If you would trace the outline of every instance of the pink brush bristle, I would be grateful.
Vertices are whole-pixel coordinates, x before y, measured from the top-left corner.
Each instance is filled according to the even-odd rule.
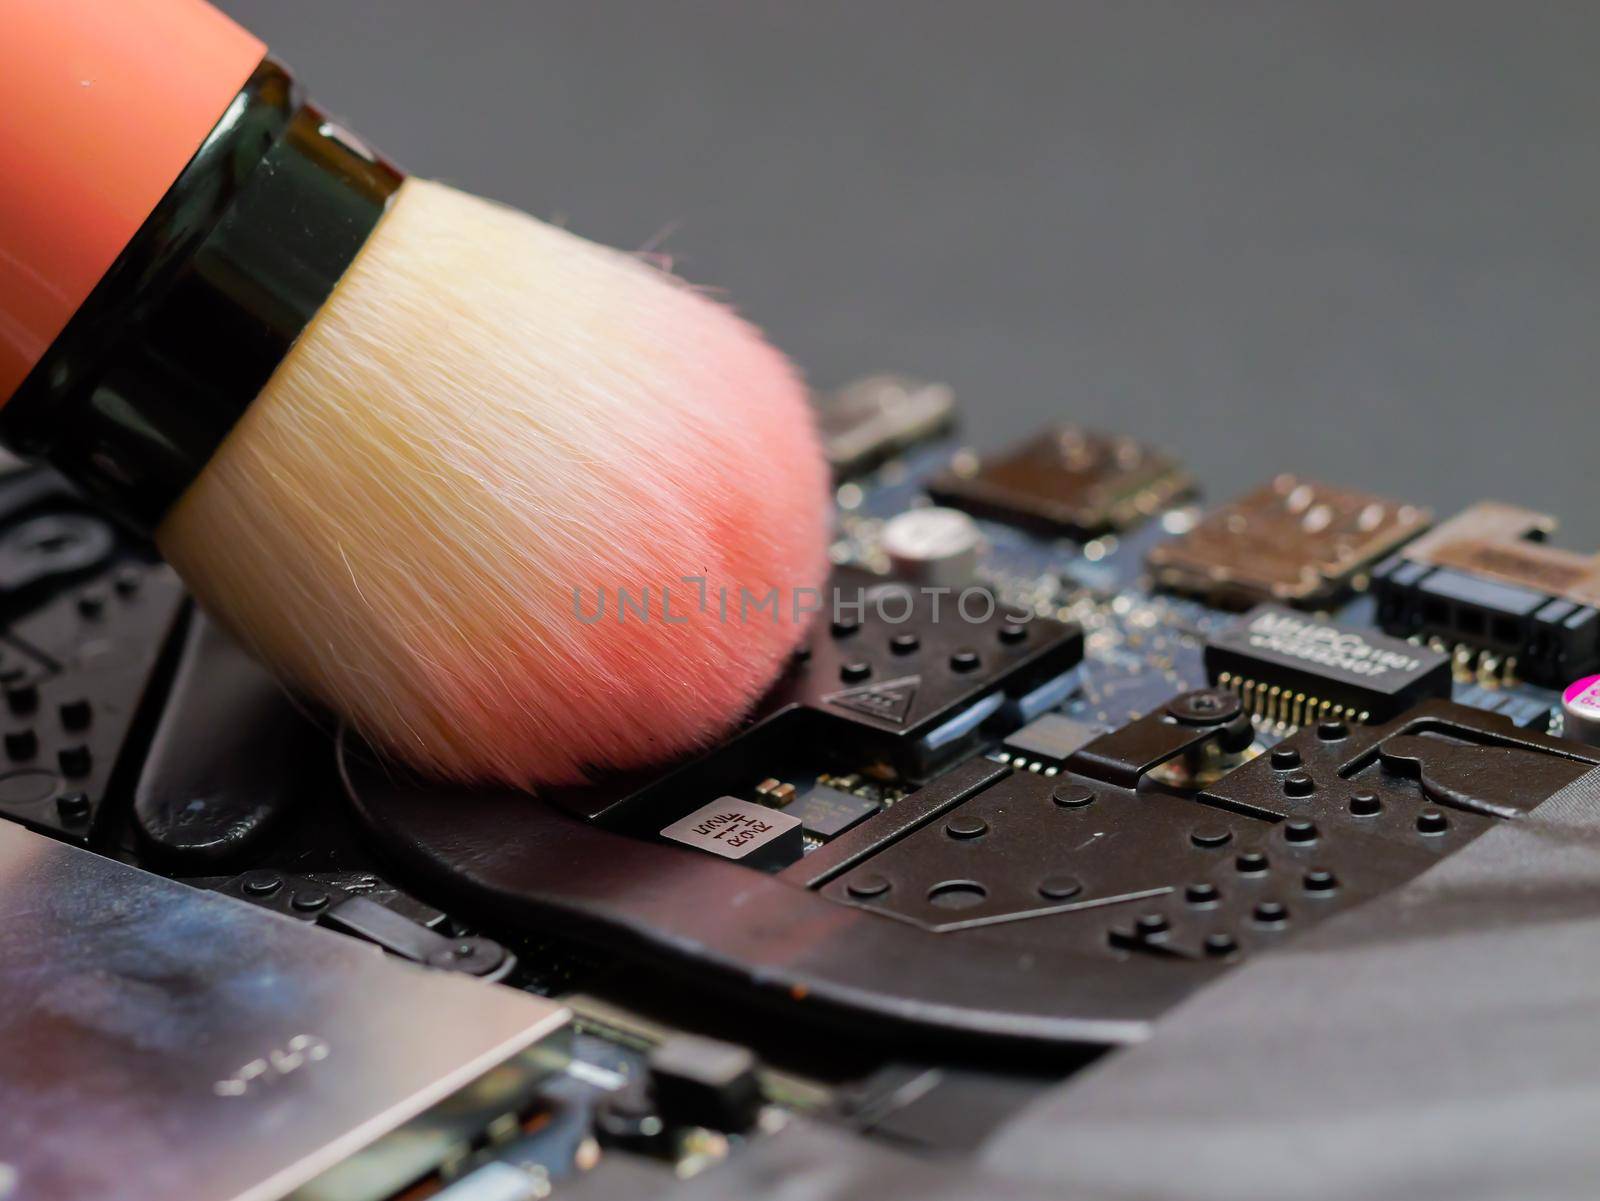
[[[325,308],[158,534],[162,547],[205,604],[284,677],[347,716],[375,744],[437,776],[537,787],[672,759],[726,734],[777,675],[799,640],[825,571],[828,479],[801,382],[789,362],[729,309],[643,262],[438,185],[410,181]]]

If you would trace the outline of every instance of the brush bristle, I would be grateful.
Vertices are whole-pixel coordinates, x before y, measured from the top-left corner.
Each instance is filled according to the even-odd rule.
[[[202,474],[162,523],[157,542],[205,607],[284,679],[324,701],[379,747],[443,778],[529,786],[576,783],[602,772],[664,761],[725,734],[776,676],[799,639],[825,569],[827,477],[800,381],[788,361],[731,311],[646,263],[438,184],[410,180],[334,294]]]

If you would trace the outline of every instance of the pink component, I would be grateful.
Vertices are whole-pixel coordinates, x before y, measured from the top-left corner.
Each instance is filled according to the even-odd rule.
[[[1562,702],[1565,735],[1569,738],[1593,745],[1600,745],[1600,675],[1592,675],[1576,681],[1567,687],[1563,693]]]
[[[1563,694],[1563,703],[1570,706],[1577,706],[1593,709],[1597,716],[1600,716],[1600,675],[1592,675],[1576,681],[1567,687]]]

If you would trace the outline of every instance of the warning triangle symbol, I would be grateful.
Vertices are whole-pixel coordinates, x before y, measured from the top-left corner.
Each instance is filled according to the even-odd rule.
[[[893,680],[858,686],[831,694],[822,698],[825,703],[898,724],[905,723],[921,682],[920,676],[908,676]]]

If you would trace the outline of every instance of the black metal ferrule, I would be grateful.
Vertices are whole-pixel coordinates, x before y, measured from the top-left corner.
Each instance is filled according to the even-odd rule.
[[[51,463],[113,514],[149,533],[198,474],[273,373],[365,243],[405,177],[305,103],[286,68],[265,59],[129,244],[0,412],[0,438],[20,454]]]

